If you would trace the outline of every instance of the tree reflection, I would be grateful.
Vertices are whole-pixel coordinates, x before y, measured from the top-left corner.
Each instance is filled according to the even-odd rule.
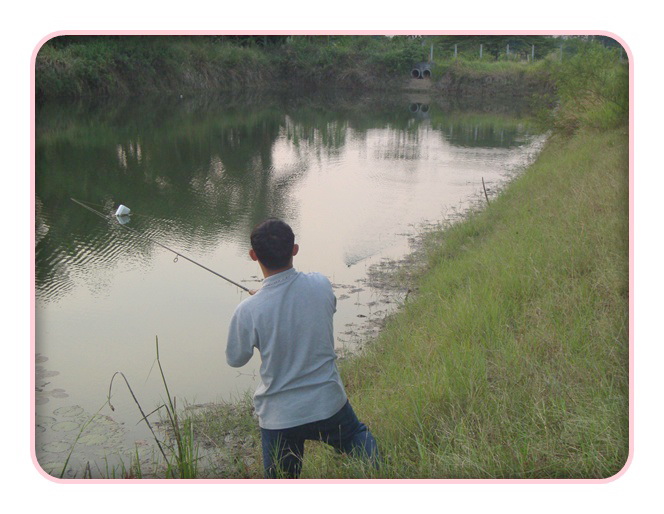
[[[221,240],[244,240],[253,226],[267,216],[293,216],[293,207],[288,201],[313,163],[340,155],[352,137],[354,144],[366,144],[370,131],[382,131],[384,144],[373,157],[415,160],[420,156],[420,130],[436,130],[452,144],[470,146],[500,146],[513,144],[524,131],[513,119],[489,117],[484,114],[473,117],[451,113],[434,101],[420,102],[415,113],[412,109],[413,103],[400,96],[354,96],[325,92],[314,96],[302,94],[234,97],[214,95],[130,98],[92,102],[45,103],[37,106],[35,163],[36,205],[36,275],[38,296],[53,298],[71,288],[71,272],[84,273],[83,264],[112,265],[120,253],[117,238],[144,257],[153,251],[151,243],[126,237],[118,227],[111,229],[70,201],[71,197],[95,204],[97,209],[110,213],[121,203],[133,208],[135,226],[155,236],[185,247],[215,248]],[[287,148],[294,157],[289,166],[275,166],[276,148]]]

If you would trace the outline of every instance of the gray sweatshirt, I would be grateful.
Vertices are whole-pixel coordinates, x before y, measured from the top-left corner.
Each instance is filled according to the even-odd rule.
[[[265,279],[260,290],[240,303],[231,319],[226,351],[227,362],[230,366],[239,367],[249,362],[255,347],[261,354],[261,383],[253,396],[260,427],[268,429],[283,429],[329,418],[343,407],[347,399],[336,365],[334,348],[333,317],[336,310],[336,301],[329,279],[318,273],[301,273],[292,268]]]

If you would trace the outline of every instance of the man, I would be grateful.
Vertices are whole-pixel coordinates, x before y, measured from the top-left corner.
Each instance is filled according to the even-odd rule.
[[[291,227],[281,220],[271,218],[257,225],[251,234],[250,258],[259,264],[265,278],[260,289],[239,304],[231,320],[226,351],[229,366],[240,367],[247,363],[256,347],[261,355],[261,383],[254,394],[254,405],[259,418],[265,474],[268,478],[284,477],[297,478],[301,470],[305,440],[321,440],[331,445],[338,451],[366,458],[375,465],[378,457],[376,442],[366,426],[358,420],[348,400],[335,363],[333,324],[336,302],[329,280],[320,273],[299,273],[293,266],[293,258],[299,251]]]

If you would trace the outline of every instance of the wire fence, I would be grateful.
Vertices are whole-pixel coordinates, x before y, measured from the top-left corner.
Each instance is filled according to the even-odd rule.
[[[521,41],[505,42],[491,42],[483,43],[473,39],[457,41],[448,43],[429,43],[425,40],[422,41],[426,55],[427,61],[455,59],[497,61],[508,61],[531,62],[548,58],[563,60],[584,51],[584,47],[588,40],[573,38],[561,38],[554,40],[550,39],[543,44],[530,43]],[[615,41],[609,38],[596,41],[615,53],[619,60],[623,61],[627,58],[623,47]]]

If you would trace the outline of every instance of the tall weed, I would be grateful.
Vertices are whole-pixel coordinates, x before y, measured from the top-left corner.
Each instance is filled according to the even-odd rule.
[[[601,129],[610,129],[627,123],[629,111],[629,70],[627,62],[621,60],[619,50],[605,47],[595,42],[589,42],[581,46],[576,54],[554,65],[554,76],[556,80],[560,106],[554,122],[557,128],[569,133],[583,126]]]

